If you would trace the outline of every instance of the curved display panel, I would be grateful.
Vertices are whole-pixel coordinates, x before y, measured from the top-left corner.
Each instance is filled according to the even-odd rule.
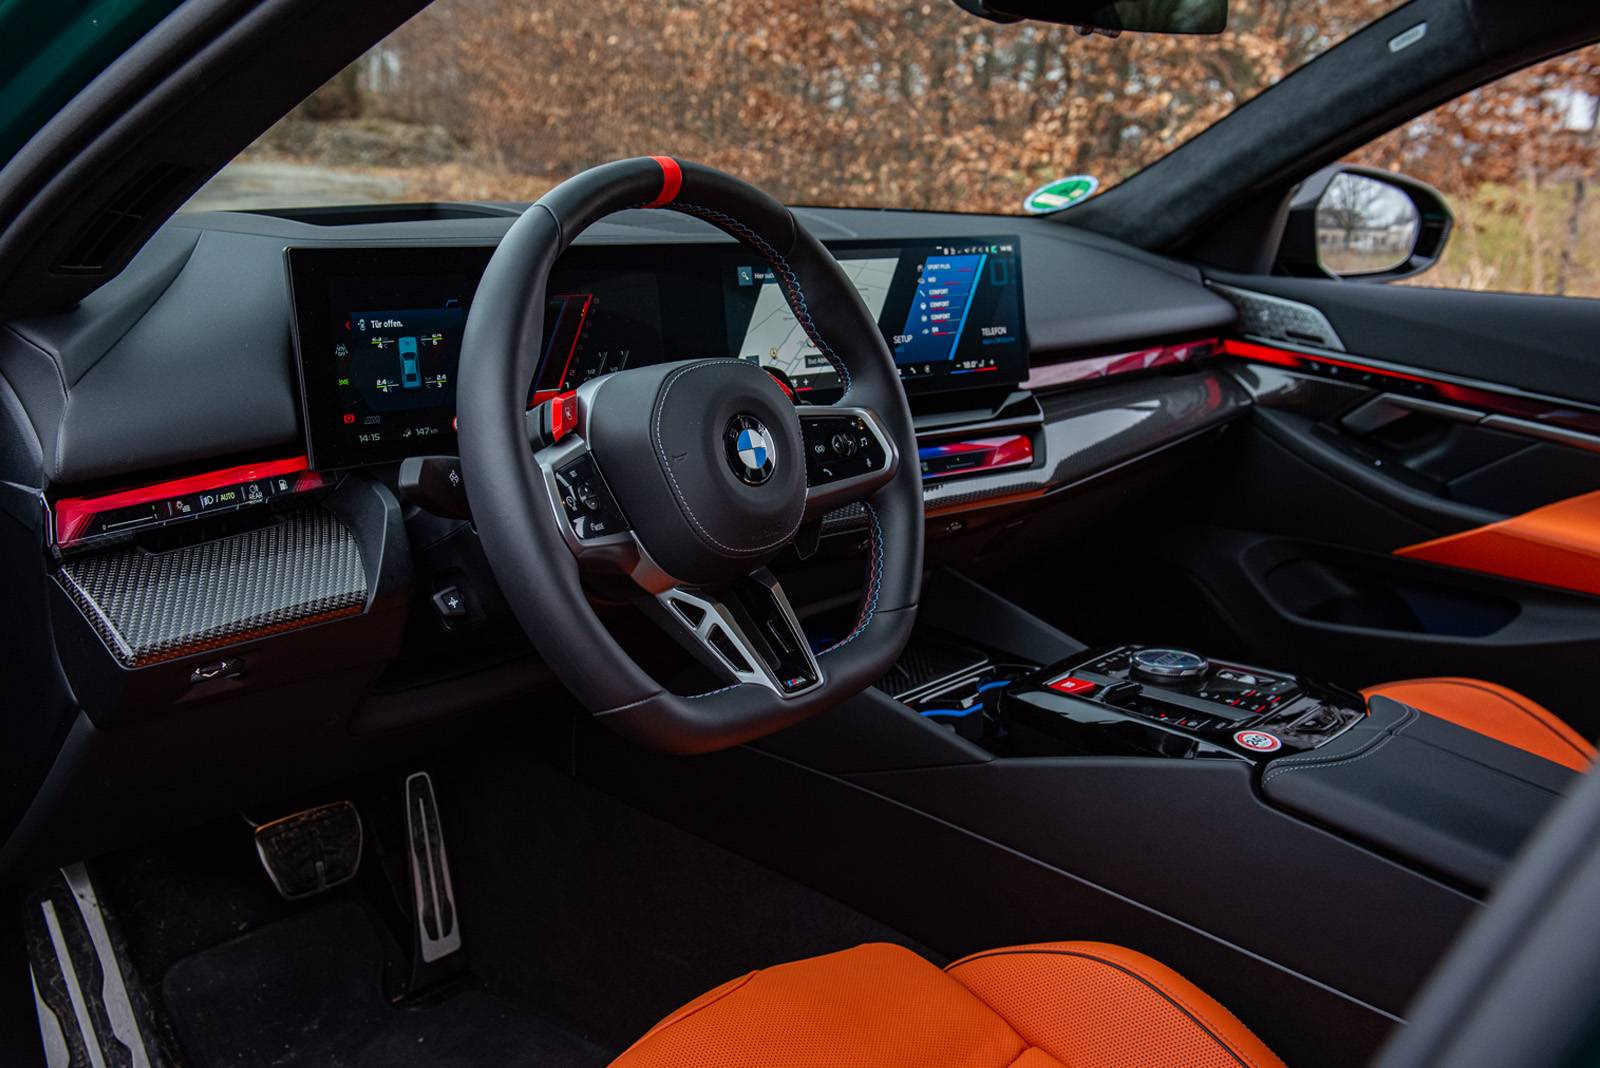
[[[493,248],[488,246],[291,247],[288,257],[308,453],[314,468],[324,470],[455,451],[455,381],[467,311]],[[838,396],[840,380],[793,315],[772,268],[749,250],[723,243],[680,246],[575,246],[558,263],[548,292],[542,358],[529,394],[530,405],[607,373],[678,359],[733,357],[760,363],[800,393],[824,402]],[[918,242],[840,242],[829,244],[879,323],[909,391],[977,389],[1020,383],[1028,374],[1018,239],[1013,236]]]

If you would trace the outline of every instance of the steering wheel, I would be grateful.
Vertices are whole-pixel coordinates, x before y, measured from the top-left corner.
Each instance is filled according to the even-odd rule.
[[[912,421],[895,365],[875,321],[833,257],[777,201],[749,184],[711,168],[660,156],[605,163],[562,182],[524,212],[497,247],[473,299],[464,336],[457,393],[462,468],[474,522],[504,596],[538,651],[576,698],[601,722],[645,744],[675,752],[706,752],[769,734],[861,692],[890,669],[910,634],[921,583],[923,504]],[[556,259],[584,229],[616,210],[641,207],[674,210],[702,219],[741,242],[765,261],[810,343],[835,369],[845,390],[835,406],[799,406],[781,383],[759,365],[736,359],[686,360],[606,374],[532,412],[526,406],[542,347],[547,284]],[[778,581],[765,566],[810,522],[857,501],[867,520],[868,556],[860,609],[852,628],[815,652]],[[723,682],[708,692],[683,697],[662,687],[611,637],[585,596],[585,571],[626,575],[647,612]]]

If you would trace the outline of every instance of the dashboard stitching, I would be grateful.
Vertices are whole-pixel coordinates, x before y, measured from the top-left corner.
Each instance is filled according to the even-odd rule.
[[[786,288],[792,296],[795,311],[808,337],[839,374],[846,392],[852,387],[852,378],[843,360],[821,336],[812,316],[803,290],[796,274],[785,258],[768,242],[755,231],[740,221],[720,211],[699,205],[679,202],[669,205],[670,210],[675,210],[712,220],[747,242],[764,255],[778,270]]]
[[[863,609],[856,625],[850,634],[825,650],[819,655],[828,655],[853,641],[863,633],[875,615],[881,593],[884,564],[883,541],[880,523],[876,509],[869,503],[862,502],[870,521],[869,538],[872,550],[872,569],[868,594],[863,600]]]
[[[787,543],[798,529],[803,509],[788,532],[770,543],[743,549],[725,545],[707,530],[693,511],[677,480],[660,437],[661,418],[669,394],[680,379],[697,370],[718,367],[730,362],[744,366],[755,367],[742,361],[721,361],[694,364],[676,371],[668,378],[656,406],[652,439],[663,470],[667,475],[679,505],[703,540],[722,551],[739,556],[758,555]]]

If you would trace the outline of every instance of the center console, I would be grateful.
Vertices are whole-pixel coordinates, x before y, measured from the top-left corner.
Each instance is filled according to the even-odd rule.
[[[1315,749],[1342,735],[1365,715],[1365,704],[1359,696],[1333,687],[1247,665],[1210,659],[1183,649],[1126,645],[1074,655],[1004,688],[999,718],[1012,726],[1049,738],[1070,752],[1250,760],[1255,763]]]
[[[945,729],[952,745],[974,747],[997,766],[1050,760],[1068,776],[1083,777],[1116,766],[1175,783],[1211,768],[1243,793],[1228,804],[1247,802],[1242,826],[1271,814],[1292,816],[1392,857],[1411,869],[1478,891],[1491,887],[1572,776],[1565,768],[1381,696],[1370,703],[1350,690],[1284,672],[1177,648],[1134,643],[1085,649],[1058,632],[1018,654],[997,621],[1015,612],[1016,623],[1032,619],[1000,599],[964,586],[954,610],[935,595],[929,618],[881,689],[923,722]],[[934,591],[950,587],[951,579],[939,575]]]

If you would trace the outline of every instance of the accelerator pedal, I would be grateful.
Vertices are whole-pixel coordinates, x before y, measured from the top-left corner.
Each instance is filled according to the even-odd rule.
[[[438,807],[430,777],[425,771],[409,775],[405,783],[407,822],[407,849],[412,886],[418,957],[423,965],[431,965],[459,951],[462,943],[450,870]]]
[[[341,801],[295,813],[257,826],[255,830],[255,841],[259,858],[274,886],[284,898],[291,901],[310,897],[350,881],[357,873],[363,852],[363,827],[357,808],[350,801]]]

